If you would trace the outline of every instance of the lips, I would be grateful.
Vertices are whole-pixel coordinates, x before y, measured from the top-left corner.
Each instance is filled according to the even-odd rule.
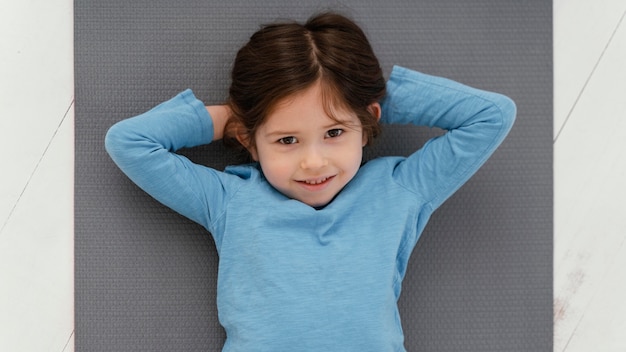
[[[336,176],[332,175],[334,176],[331,176],[316,178],[307,179],[298,181],[299,185],[300,184],[307,189],[312,190],[319,190],[325,188],[325,186]]]
[[[314,185],[320,184],[323,183],[329,179],[331,177],[325,177],[323,178],[308,180],[301,181],[307,184]]]

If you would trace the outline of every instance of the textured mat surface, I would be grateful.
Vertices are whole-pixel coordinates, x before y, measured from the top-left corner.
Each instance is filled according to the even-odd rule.
[[[165,208],[131,184],[111,162],[103,149],[103,137],[110,124],[143,111],[189,87],[208,105],[225,99],[231,62],[236,51],[261,24],[288,17],[303,20],[316,11],[332,9],[348,14],[364,27],[387,74],[397,64],[509,95],[518,105],[518,119],[508,139],[474,178],[436,212],[412,255],[400,303],[408,351],[552,351],[552,10],[550,1],[487,0],[365,1],[325,1],[297,2],[274,0],[266,2],[185,0],[75,0],[76,134],[75,220],[76,351],[219,351],[225,335],[218,322],[215,304],[217,256],[210,236],[199,226]],[[375,147],[367,151],[367,156],[410,153],[434,133],[423,129],[389,127]],[[235,159],[221,145],[212,145],[183,152],[197,162],[221,168]]]

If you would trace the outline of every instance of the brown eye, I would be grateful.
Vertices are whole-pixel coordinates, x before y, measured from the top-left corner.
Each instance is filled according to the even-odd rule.
[[[327,130],[326,137],[330,138],[334,138],[339,136],[344,132],[343,129],[332,129],[328,131]]]
[[[287,136],[289,137],[284,137],[279,139],[278,142],[282,144],[288,145],[292,144],[297,143],[297,139],[296,138],[292,136]]]

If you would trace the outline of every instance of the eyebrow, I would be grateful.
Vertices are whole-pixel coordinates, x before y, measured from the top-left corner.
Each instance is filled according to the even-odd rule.
[[[344,121],[334,120],[333,123],[322,127],[325,129],[330,129],[334,127],[341,126],[347,126],[349,125],[349,121]]]
[[[282,130],[275,130],[277,131],[272,131],[265,134],[265,137],[270,138],[268,137],[281,136],[293,136],[298,134],[298,132],[296,131]],[[323,126],[321,127],[326,130],[334,128],[340,126],[348,127],[350,128],[351,126],[350,121],[346,120],[347,121],[333,121],[333,123]]]
[[[290,136],[295,135],[298,133],[294,131],[289,131],[277,130],[275,131],[269,132],[265,134],[266,137],[281,136]]]

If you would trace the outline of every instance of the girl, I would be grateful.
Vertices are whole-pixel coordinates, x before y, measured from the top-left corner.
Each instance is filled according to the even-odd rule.
[[[508,134],[515,116],[515,105],[507,97],[395,66],[386,84],[379,64],[362,30],[348,18],[327,12],[313,17],[306,24],[280,23],[262,27],[238,53],[234,64],[228,103],[222,106],[205,106],[188,90],[139,116],[119,122],[108,131],[105,147],[118,166],[140,187],[166,205],[204,226],[213,235],[219,255],[218,304],[219,318],[227,334],[223,351],[404,351],[403,336],[397,304],[409,256],[433,211],[475,173]],[[380,123],[412,124],[441,127],[448,132],[432,140],[408,157],[384,157],[362,164],[362,149],[380,133]],[[175,153],[179,149],[208,143],[221,139],[237,143],[248,152],[252,162],[221,171],[198,165]]]

